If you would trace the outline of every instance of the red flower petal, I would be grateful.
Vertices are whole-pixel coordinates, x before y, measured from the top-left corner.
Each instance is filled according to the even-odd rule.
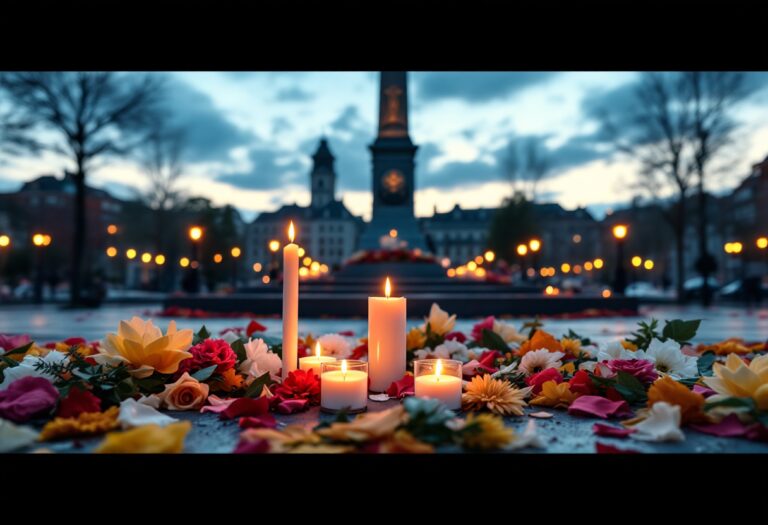
[[[261,332],[266,331],[266,327],[255,320],[251,320],[246,328],[246,336],[250,337],[256,332]]]
[[[61,400],[56,415],[63,418],[73,418],[78,416],[82,413],[97,412],[101,412],[101,400],[88,390],[83,390],[77,387],[72,387],[65,398]]]
[[[415,394],[414,385],[414,376],[406,374],[402,379],[394,382],[387,388],[386,393],[390,398],[402,398],[406,396]]]
[[[260,416],[251,416],[241,417],[238,424],[241,429],[252,428],[275,428],[277,425],[277,421],[272,413],[268,413]]]
[[[243,416],[261,416],[269,412],[269,400],[265,397],[260,397],[255,399],[251,398],[239,398],[234,401],[224,410],[220,414],[220,419],[232,419]]]
[[[269,441],[262,439],[255,441],[251,441],[241,440],[237,445],[233,453],[238,454],[261,454],[268,453],[270,449]]]
[[[594,434],[601,436],[607,437],[626,438],[631,434],[635,432],[635,429],[618,427],[603,424],[599,423],[595,423],[592,427]]]
[[[51,411],[55,406],[59,397],[59,393],[47,379],[38,377],[23,377],[13,382],[4,390],[0,392],[0,417],[16,422],[24,422],[35,416]]]
[[[275,409],[278,413],[285,414],[291,414],[303,411],[309,409],[309,400],[305,399],[281,399],[277,398],[278,402],[275,407]]]
[[[597,442],[595,445],[596,452],[599,454],[639,454],[640,452],[635,450],[627,449],[621,449],[612,445]]]

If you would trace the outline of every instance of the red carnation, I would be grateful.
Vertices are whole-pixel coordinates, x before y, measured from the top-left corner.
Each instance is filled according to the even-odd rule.
[[[579,393],[583,395],[594,395],[597,393],[591,378],[587,372],[579,369],[569,381],[570,389],[573,392]]]
[[[650,361],[642,359],[617,359],[610,360],[605,363],[610,370],[615,373],[621,371],[633,376],[642,383],[651,383],[658,378],[658,374],[654,368],[654,364]]]
[[[532,392],[535,394],[539,394],[541,392],[543,384],[548,381],[554,381],[559,384],[564,380],[560,372],[555,368],[549,368],[532,375],[526,378],[526,382],[529,386],[533,386]]]
[[[455,340],[461,343],[464,343],[467,339],[466,335],[461,332],[458,332],[454,331],[456,332],[451,332],[445,335],[445,339],[448,340]]]
[[[221,339],[206,339],[189,349],[192,357],[181,361],[175,377],[180,377],[185,372],[192,374],[198,371],[211,366],[216,365],[216,373],[222,373],[230,369],[234,368],[237,360],[237,355],[226,341]]]
[[[291,371],[281,384],[274,389],[274,396],[280,400],[291,399],[307,399],[310,403],[317,406],[320,402],[320,380],[311,369],[307,371],[303,370],[297,370]]]
[[[73,418],[78,416],[82,413],[97,412],[101,412],[101,400],[88,390],[72,387],[67,396],[61,400],[56,415],[63,418]]]
[[[482,321],[474,325],[471,333],[472,339],[479,342],[482,338],[484,329],[491,330],[492,332],[495,319],[493,316],[489,316]]]

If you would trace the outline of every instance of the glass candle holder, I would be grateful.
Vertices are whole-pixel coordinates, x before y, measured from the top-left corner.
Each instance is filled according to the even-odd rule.
[[[355,413],[364,412],[367,408],[368,384],[368,363],[360,360],[342,360],[338,361],[321,363],[321,412],[335,413],[345,409],[348,413]]]
[[[430,398],[437,399],[453,410],[461,409],[462,385],[462,363],[456,360],[440,359],[426,359],[414,361],[414,380],[416,397]]]

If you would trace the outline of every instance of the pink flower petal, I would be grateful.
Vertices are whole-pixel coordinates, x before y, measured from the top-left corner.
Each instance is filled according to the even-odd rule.
[[[599,423],[595,423],[592,427],[594,434],[601,436],[607,437],[624,438],[635,432],[635,429],[618,427],[603,424]]]
[[[0,417],[16,422],[24,422],[38,415],[49,412],[55,407],[60,394],[48,379],[28,376],[16,380],[0,393]]]
[[[387,388],[386,393],[390,398],[403,398],[403,397],[415,394],[414,385],[414,376],[406,374],[402,379],[394,382]]]
[[[750,427],[740,421],[737,415],[730,414],[717,423],[711,424],[690,424],[689,426],[696,431],[720,437],[745,437]]]
[[[276,406],[275,410],[279,413],[284,414],[291,414],[299,412],[306,410],[309,406],[309,399],[286,399],[280,401]]]
[[[243,429],[250,428],[275,428],[277,425],[277,421],[272,413],[268,413],[260,416],[251,416],[241,417],[239,420],[239,427]]]
[[[261,416],[269,412],[269,400],[265,397],[260,397],[255,399],[251,398],[238,398],[219,414],[220,419],[232,419],[243,416]]]
[[[572,415],[583,416],[591,416],[605,419],[609,417],[625,417],[632,414],[626,401],[622,400],[618,401],[612,401],[603,397],[586,395],[578,398],[569,406],[568,413]]]
[[[232,398],[222,399],[215,395],[210,395],[207,400],[211,404],[201,408],[200,412],[203,413],[209,412],[214,413],[220,413],[227,409],[237,398]]]
[[[701,385],[695,384],[693,387],[692,391],[696,393],[698,393],[702,395],[706,398],[716,394],[717,393],[713,390],[707,387]]]

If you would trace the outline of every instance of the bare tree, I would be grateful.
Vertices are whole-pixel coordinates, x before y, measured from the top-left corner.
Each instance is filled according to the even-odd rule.
[[[502,162],[504,171],[512,186],[513,193],[523,193],[530,201],[535,201],[538,184],[547,174],[550,168],[550,163],[539,138],[535,137],[530,137],[526,139],[510,140]]]
[[[737,125],[731,116],[732,108],[749,95],[750,91],[746,86],[744,73],[734,72],[686,72],[683,77],[692,109],[692,130],[693,161],[697,177],[698,191],[698,234],[699,256],[696,267],[703,280],[702,301],[704,306],[710,305],[712,295],[709,285],[709,276],[716,271],[716,263],[713,255],[709,253],[707,245],[708,214],[705,184],[708,166],[719,151],[729,144]]]
[[[24,116],[18,109],[0,100],[0,152],[11,154],[20,154],[24,152],[37,152],[39,149],[39,144],[31,135],[35,122],[34,120]]]
[[[0,78],[0,85],[8,94],[12,103],[23,112],[24,117],[55,133],[58,139],[44,146],[71,160],[75,166],[74,179],[76,188],[74,212],[74,230],[70,284],[70,302],[72,306],[81,305],[82,268],[86,255],[86,210],[85,206],[86,178],[94,160],[112,154],[123,154],[137,144],[131,140],[132,132],[146,125],[160,88],[159,76],[133,74],[70,72],[20,72],[3,74]]]
[[[690,138],[692,127],[690,104],[681,104],[681,94],[686,90],[684,81],[679,75],[663,73],[645,73],[634,93],[635,103],[627,113],[619,115],[605,108],[600,113],[604,131],[617,150],[640,163],[640,186],[657,200],[663,199],[668,192],[672,194],[673,205],[664,211],[664,216],[672,227],[676,249],[676,284],[678,300],[683,300],[685,275],[684,258],[684,238],[686,222],[686,201],[693,182],[693,166],[687,161],[691,154]]]

